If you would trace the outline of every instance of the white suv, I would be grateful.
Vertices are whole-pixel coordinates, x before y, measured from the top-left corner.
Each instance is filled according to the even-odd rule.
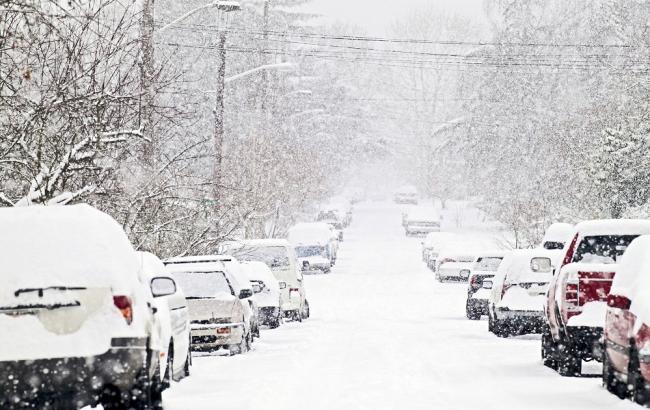
[[[9,208],[0,209],[0,256],[2,262],[2,284],[0,294],[0,408],[73,408],[100,404],[110,408],[138,408],[161,404],[161,389],[158,371],[158,347],[154,345],[152,301],[139,277],[140,267],[131,244],[120,225],[109,216],[87,205],[74,206]]]

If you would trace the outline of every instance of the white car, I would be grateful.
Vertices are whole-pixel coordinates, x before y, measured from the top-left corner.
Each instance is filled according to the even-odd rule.
[[[546,231],[541,246],[542,248],[550,250],[559,250],[563,249],[566,242],[570,241],[575,233],[575,226],[567,223],[553,223]]]
[[[255,297],[258,309],[258,314],[261,324],[267,325],[271,328],[278,328],[282,322],[281,297],[279,284],[272,271],[264,262],[252,261],[250,262],[243,262],[242,266],[250,280],[256,288]]]
[[[492,281],[492,289],[488,304],[489,330],[498,336],[505,337],[512,335],[531,333],[540,333],[544,322],[544,307],[547,291],[552,278],[554,270],[561,258],[561,251],[557,250],[533,249],[518,249],[510,252],[506,255]],[[490,283],[487,279],[484,283]]]
[[[285,239],[258,239],[224,243],[219,248],[219,252],[231,254],[242,261],[261,261],[268,265],[278,281],[281,294],[283,316],[298,321],[308,318],[310,313],[302,271],[298,264],[293,246]],[[331,240],[329,228],[326,228],[327,240]]]
[[[0,257],[2,261],[2,284],[0,294],[0,374],[14,376],[0,378],[0,407],[67,408],[101,405],[112,408],[141,408],[161,405],[162,400],[158,361],[160,344],[153,317],[152,300],[138,274],[139,266],[135,252],[120,224],[106,214],[86,205],[47,207],[0,208]]]
[[[406,236],[415,235],[425,235],[434,232],[439,232],[441,228],[441,222],[440,217],[436,211],[432,208],[418,207],[414,207],[409,210],[403,220],[403,224]]]
[[[230,274],[224,262],[218,260],[213,256],[180,257],[165,260],[166,269],[171,273],[183,291],[188,301],[191,322],[192,350],[214,351],[220,348],[228,348],[231,354],[240,354],[249,350],[253,339],[250,321],[249,306],[247,299],[252,297],[253,293],[250,289],[242,288],[237,279]]]
[[[187,301],[182,291],[173,278],[166,270],[164,265],[157,256],[147,252],[138,252],[142,272],[149,287],[156,312],[153,316],[159,324],[161,330],[160,373],[164,388],[168,388],[172,380],[177,382],[190,375],[191,357],[191,342],[189,309]]]
[[[422,242],[422,259],[430,269],[434,270],[436,266],[436,261],[440,251],[444,247],[446,242],[457,241],[458,234],[449,232],[430,232]]]
[[[490,290],[484,288],[483,283],[492,279],[496,273],[506,253],[503,251],[492,251],[479,254],[472,266],[470,276],[468,280],[468,290],[466,304],[466,315],[469,320],[479,320],[481,316],[488,314],[488,303],[490,295]]]
[[[467,281],[469,278],[473,264],[476,259],[477,252],[450,251],[446,252],[444,251],[439,254],[435,274],[438,281],[452,280],[459,281]]]

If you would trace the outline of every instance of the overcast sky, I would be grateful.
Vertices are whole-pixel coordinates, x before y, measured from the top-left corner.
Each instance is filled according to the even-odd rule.
[[[433,6],[450,11],[457,12],[461,15],[471,18],[484,25],[485,21],[483,14],[483,0],[314,0],[311,4],[305,7],[307,10],[324,15],[328,22],[338,21],[358,26],[371,35],[385,35],[387,26],[395,20],[427,7]]]

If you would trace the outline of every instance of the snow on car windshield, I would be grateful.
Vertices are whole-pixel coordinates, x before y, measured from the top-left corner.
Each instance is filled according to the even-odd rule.
[[[497,271],[498,268],[503,258],[501,257],[482,257],[477,260],[475,270],[482,271]]]
[[[285,267],[289,266],[290,263],[288,253],[286,248],[281,246],[242,246],[231,251],[230,253],[235,257],[241,261],[258,261],[263,262],[272,268]]]
[[[301,258],[313,256],[321,256],[326,254],[326,248],[321,246],[299,246],[295,248],[297,257]]]
[[[576,251],[573,262],[592,263],[601,263],[610,264],[615,263],[618,259],[625,251],[630,244],[639,235],[607,235],[605,236],[587,236],[581,241]]]
[[[209,298],[225,295],[233,296],[233,292],[228,282],[225,277],[223,272],[214,271],[216,272],[174,272],[174,277],[188,299]]]

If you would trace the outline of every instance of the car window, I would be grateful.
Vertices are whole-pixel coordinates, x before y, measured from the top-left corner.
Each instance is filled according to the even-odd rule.
[[[258,261],[263,262],[272,268],[285,267],[289,266],[290,264],[288,252],[286,248],[282,246],[251,246],[245,245],[233,249],[229,249],[227,252],[241,261]]]
[[[222,272],[217,271],[215,272],[174,272],[174,278],[188,299],[205,298],[209,298],[225,294],[234,296],[234,291]]]
[[[327,256],[326,248],[322,246],[300,246],[295,248],[295,250],[297,257],[302,258],[314,256]]]
[[[559,250],[563,249],[565,243],[559,242],[548,241],[543,244],[543,248],[549,250]]]
[[[584,237],[578,246],[574,255],[573,262],[592,263],[606,263],[604,264],[616,263],[618,259],[625,251],[630,244],[638,235],[606,235],[602,236],[588,236]]]

